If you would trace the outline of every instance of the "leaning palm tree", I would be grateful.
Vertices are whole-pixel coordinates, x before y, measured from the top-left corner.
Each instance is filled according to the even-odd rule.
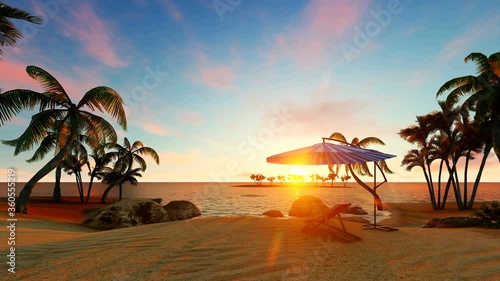
[[[74,174],[81,203],[84,203],[85,198],[84,197],[83,183],[81,175],[82,167],[88,164],[88,158],[86,152],[79,152],[77,151],[72,154],[68,154],[65,159],[61,163],[63,171],[70,175]]]
[[[106,170],[107,166],[111,161],[110,156],[104,153],[104,148],[99,148],[101,149],[94,149],[93,153],[89,156],[93,158],[94,162],[94,166],[90,169],[90,164],[88,165],[89,169],[89,173],[90,179],[88,187],[87,195],[86,199],[85,204],[87,204],[90,198],[91,191],[93,184],[94,179],[96,178],[100,180],[102,180]]]
[[[346,169],[346,175],[350,172],[355,179],[362,187],[373,195],[377,203],[377,210],[383,210],[383,205],[381,200],[378,194],[370,187],[362,182],[358,176],[369,176],[373,177],[370,171],[367,163],[356,163],[352,164],[345,165]],[[342,133],[335,132],[330,136],[330,140],[331,139],[360,148],[364,148],[370,145],[374,144],[385,145],[383,141],[376,137],[369,137],[359,140],[356,136],[349,144]],[[388,166],[384,159],[376,162],[383,171],[389,173],[393,173]],[[333,171],[332,167],[329,166],[330,171]]]
[[[17,8],[12,7],[0,1],[0,47],[9,46],[13,47],[17,45],[17,40],[21,39],[22,35],[11,20],[12,19],[17,19],[22,20],[36,24],[42,24],[44,19],[38,16],[33,16],[27,12]],[[2,48],[0,48],[0,57],[3,53]]]
[[[116,151],[108,152],[107,154],[110,159],[116,159],[114,166],[114,170],[121,173],[125,176],[128,172],[132,170],[134,163],[138,163],[143,172],[146,170],[147,166],[146,162],[142,156],[148,156],[152,157],[155,163],[159,165],[159,157],[157,153],[153,148],[149,147],[145,147],[142,142],[136,141],[131,145],[129,141],[125,136],[124,141],[124,146],[117,143],[108,145],[113,147]],[[115,185],[111,184],[105,191],[100,201],[104,204],[106,200],[107,195],[110,189]],[[120,181],[118,179],[117,183]]]
[[[0,126],[11,119],[23,110],[33,110],[38,106],[39,112],[34,115],[27,129],[18,139],[2,142],[15,147],[14,156],[24,151],[31,150],[43,140],[51,130],[55,130],[57,134],[56,155],[46,164],[29,180],[21,191],[16,208],[18,212],[27,213],[28,202],[32,191],[37,182],[57,167],[71,151],[79,133],[89,136],[88,146],[95,147],[101,143],[116,142],[117,136],[113,126],[102,117],[93,113],[93,111],[107,112],[122,128],[126,130],[126,118],[122,99],[118,93],[111,88],[102,86],[94,88],[87,92],[79,102],[75,104],[61,85],[51,74],[36,66],[28,66],[26,70],[31,77],[40,82],[45,92],[41,93],[29,90],[19,89],[8,91],[0,95]]]
[[[482,132],[483,142],[484,140],[483,156],[473,189],[471,199],[466,207],[472,208],[475,196],[486,161],[486,160],[492,148],[500,162],[500,59],[500,52],[496,52],[488,57],[481,53],[470,53],[464,60],[465,63],[471,61],[476,64],[476,72],[477,76],[470,75],[454,78],[443,84],[436,94],[436,98],[447,92],[449,92],[446,100],[447,104],[455,104],[459,102],[462,97],[468,96],[461,106],[466,110],[475,111],[474,120]]]

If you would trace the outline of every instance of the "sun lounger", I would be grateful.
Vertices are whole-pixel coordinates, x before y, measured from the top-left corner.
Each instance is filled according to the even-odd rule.
[[[359,240],[362,238],[348,232],[347,232],[344,224],[340,215],[340,213],[346,210],[352,203],[348,203],[346,204],[341,204],[331,208],[327,215],[321,218],[313,219],[307,219],[303,221],[307,224],[303,229],[314,227],[318,227],[322,225],[329,227],[333,231],[335,235],[349,242]],[[336,216],[338,216],[342,228],[337,227],[331,224],[330,220]]]

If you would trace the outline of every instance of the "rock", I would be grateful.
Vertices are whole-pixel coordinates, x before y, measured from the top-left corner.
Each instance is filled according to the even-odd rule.
[[[180,220],[184,220],[199,216],[202,214],[196,205],[188,201],[180,200],[182,201],[172,201],[163,207],[166,212],[168,217],[167,220],[172,221]]]
[[[364,215],[368,214],[367,212],[360,207],[358,206],[350,206],[343,212],[342,213],[357,215]]]
[[[283,213],[281,211],[277,210],[270,210],[265,212],[262,214],[270,217],[284,217]]]
[[[325,216],[329,212],[329,208],[324,204],[322,200],[313,196],[304,195],[300,197],[294,201],[289,212],[290,217],[291,216],[303,218],[304,217],[313,217],[315,218]]]
[[[424,228],[451,228],[472,227],[476,227],[481,226],[481,221],[475,218],[465,217],[447,217],[449,218],[444,218],[438,219],[440,218],[433,219],[423,226],[421,227]]]
[[[162,206],[150,199],[126,199],[106,206],[95,211],[84,219],[83,224],[89,227],[103,230],[123,228],[128,227],[162,222],[166,221],[167,213]]]
[[[153,201],[159,204],[161,204],[163,200],[162,198],[153,198],[155,199],[150,199]]]

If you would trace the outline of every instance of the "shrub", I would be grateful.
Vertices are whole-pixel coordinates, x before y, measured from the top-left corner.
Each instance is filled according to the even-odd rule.
[[[490,203],[491,207],[491,208],[486,205],[483,204],[481,207],[481,211],[476,212],[475,214],[480,221],[482,222],[483,226],[490,228],[495,228],[500,229],[500,204],[498,201],[494,201]]]

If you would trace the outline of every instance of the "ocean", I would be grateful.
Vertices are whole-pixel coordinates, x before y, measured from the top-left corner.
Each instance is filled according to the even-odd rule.
[[[163,198],[163,205],[173,200],[188,200],[197,205],[204,217],[237,216],[262,216],[263,212],[273,209],[279,210],[286,216],[294,200],[303,195],[310,195],[320,198],[330,207],[338,203],[350,203],[361,207],[369,213],[365,218],[369,220],[373,219],[373,196],[355,183],[347,183],[347,188],[343,188],[341,183],[335,182],[333,189],[328,182],[323,187],[321,183],[306,183],[302,186],[286,182],[282,187],[278,182],[269,187],[269,183],[264,183],[261,188],[253,183],[172,182],[153,183],[145,182],[136,186],[123,185],[123,197],[128,198]],[[384,183],[376,190],[383,202],[406,203],[421,203],[430,202],[426,183]],[[481,183],[476,196],[476,202],[500,200],[500,183]],[[33,190],[32,196],[52,196],[53,183],[42,182],[37,184]],[[71,182],[64,182],[61,187],[62,196],[77,196],[76,184]],[[106,186],[98,183],[93,185],[92,196],[101,196]],[[391,215],[386,211],[377,211],[377,220]],[[110,192],[109,196],[118,197],[118,186]],[[24,184],[16,183],[16,194],[20,192]],[[455,202],[453,193],[450,189],[448,202]],[[473,184],[469,183],[468,188],[470,194]],[[86,192],[87,184],[83,184]]]

